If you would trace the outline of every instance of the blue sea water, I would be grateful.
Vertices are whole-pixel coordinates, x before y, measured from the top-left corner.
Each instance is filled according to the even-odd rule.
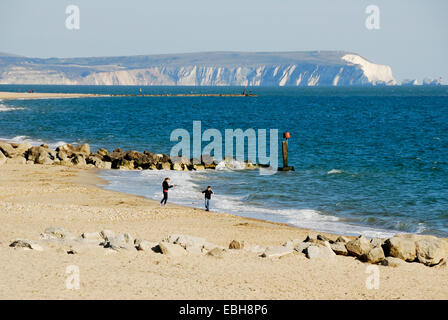
[[[291,224],[297,226],[344,234],[364,234],[368,236],[386,236],[398,232],[412,232],[448,236],[448,87],[355,87],[329,88],[250,88],[258,97],[118,97],[0,101],[0,139],[19,141],[27,140],[36,144],[44,142],[54,146],[63,143],[89,143],[93,148],[104,147],[110,150],[117,148],[168,153],[175,143],[169,141],[172,130],[182,128],[192,132],[193,120],[202,120],[202,131],[213,127],[224,133],[224,129],[278,129],[280,133],[290,131],[289,163],[295,166],[296,172],[280,172],[274,175],[260,175],[258,171],[231,169],[201,172],[131,171],[104,171],[100,174],[110,182],[105,188],[142,195],[154,199],[161,198],[161,180],[168,175],[176,186],[170,193],[170,201],[197,207],[204,207],[200,191],[211,184],[216,194],[212,201],[212,210]],[[139,87],[98,86],[22,86],[0,85],[0,91],[25,91],[32,88],[37,92],[122,93],[138,94]],[[243,88],[225,87],[142,87],[143,93],[174,93],[241,92]]]

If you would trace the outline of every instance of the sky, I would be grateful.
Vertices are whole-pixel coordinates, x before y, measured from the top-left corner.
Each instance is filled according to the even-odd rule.
[[[400,81],[407,78],[421,81],[424,77],[443,78],[444,84],[448,83],[448,0],[316,0],[312,1],[292,0],[143,0],[0,0],[0,51],[31,57],[75,57],[108,56],[215,51],[279,51],[342,50],[358,53],[370,61],[391,66],[395,78]],[[69,30],[66,26],[66,9],[67,5],[76,5],[80,11],[79,30]],[[365,12],[368,5],[376,5],[379,10],[379,29],[367,29],[364,22],[371,15]]]

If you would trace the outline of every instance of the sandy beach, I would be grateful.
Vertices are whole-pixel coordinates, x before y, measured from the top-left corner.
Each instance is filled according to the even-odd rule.
[[[73,98],[94,97],[99,97],[107,95],[90,94],[68,93],[43,93],[35,92],[31,93],[25,92],[0,92],[0,100],[9,100],[20,99],[25,100],[40,99],[44,99],[67,98]]]
[[[96,170],[47,165],[20,165],[7,163],[0,167],[0,210],[1,214],[0,235],[0,254],[2,265],[0,276],[0,299],[448,299],[448,267],[428,267],[418,263],[410,263],[397,267],[378,266],[380,277],[380,289],[367,289],[366,284],[368,264],[358,261],[354,257],[336,256],[332,261],[311,260],[299,252],[280,258],[263,258],[249,250],[228,250],[220,257],[190,254],[178,257],[147,251],[86,250],[76,254],[69,254],[59,248],[45,247],[42,251],[9,248],[9,244],[16,239],[38,239],[46,227],[62,227],[75,235],[107,229],[120,233],[129,232],[133,237],[158,242],[172,234],[182,234],[201,237],[226,248],[232,240],[245,241],[245,249],[255,244],[261,246],[280,245],[291,239],[302,239],[315,232],[278,224],[244,218],[228,214],[211,212],[171,204],[161,208],[157,202],[134,196],[100,189],[97,185],[103,183],[96,175]],[[80,268],[80,290],[66,289],[66,268],[72,264]],[[327,234],[331,239],[337,236]]]

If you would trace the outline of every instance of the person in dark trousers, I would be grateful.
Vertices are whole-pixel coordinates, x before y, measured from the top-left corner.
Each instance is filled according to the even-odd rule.
[[[173,187],[175,186],[168,183],[170,182],[170,178],[165,178],[162,184],[163,192],[163,198],[160,203],[160,205],[164,204],[165,207],[168,199],[168,190]]]
[[[206,211],[209,211],[211,196],[211,195],[215,193],[212,191],[211,186],[208,186],[206,190],[202,191],[202,192],[205,196],[205,205]]]

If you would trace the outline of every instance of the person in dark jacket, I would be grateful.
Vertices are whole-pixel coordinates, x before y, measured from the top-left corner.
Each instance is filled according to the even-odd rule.
[[[202,191],[202,192],[205,196],[205,205],[206,211],[209,211],[211,196],[211,195],[215,193],[212,191],[211,186],[208,186],[206,190]]]
[[[165,178],[162,184],[163,192],[163,197],[160,203],[160,205],[164,204],[165,207],[167,202],[168,196],[168,190],[173,187],[175,186],[168,183],[170,182],[170,178]]]

